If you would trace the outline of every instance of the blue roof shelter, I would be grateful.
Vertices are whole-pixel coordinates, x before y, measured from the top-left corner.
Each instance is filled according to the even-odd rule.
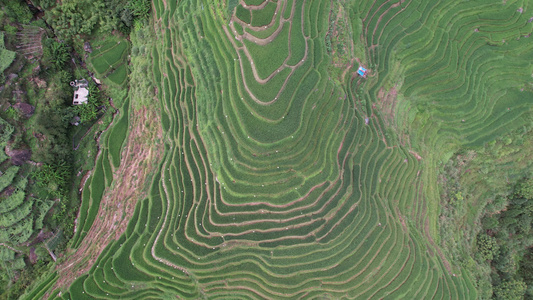
[[[357,71],[358,75],[360,75],[362,77],[366,77],[366,75],[368,71],[364,68],[361,65]]]

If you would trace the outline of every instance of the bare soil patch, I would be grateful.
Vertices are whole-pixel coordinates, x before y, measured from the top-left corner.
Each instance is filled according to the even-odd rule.
[[[382,113],[383,119],[386,125],[391,126],[394,124],[395,113],[395,109],[397,104],[397,96],[398,92],[397,90],[397,86],[394,86],[387,91],[381,88],[378,93],[378,101],[377,105]]]
[[[109,188],[104,192],[95,222],[82,242],[78,249],[71,249],[67,259],[56,267],[59,277],[52,290],[67,288],[72,282],[91,268],[100,254],[110,241],[116,240],[123,234],[133,214],[137,201],[146,195],[149,176],[154,170],[157,164],[152,162],[159,160],[162,154],[161,148],[154,141],[161,138],[162,134],[161,126],[151,126],[155,130],[146,130],[147,123],[158,124],[160,117],[157,111],[144,107],[134,110],[131,115],[131,126],[120,167],[114,170],[113,176],[114,188]]]

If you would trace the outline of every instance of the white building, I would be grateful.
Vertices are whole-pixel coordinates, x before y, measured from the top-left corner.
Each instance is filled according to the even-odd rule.
[[[73,105],[80,105],[85,104],[88,100],[89,90],[87,89],[88,85],[88,84],[87,80],[83,79],[81,80],[77,80],[70,82],[70,85],[74,88]]]

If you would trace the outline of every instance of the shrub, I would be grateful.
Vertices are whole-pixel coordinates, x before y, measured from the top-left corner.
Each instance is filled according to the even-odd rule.
[[[11,1],[7,1],[6,5],[4,8],[8,17],[12,19],[17,22],[24,24],[29,24],[33,16],[31,12],[26,4],[19,0],[9,0]]]
[[[493,260],[495,256],[497,256],[499,252],[499,247],[495,238],[483,233],[478,235],[477,240],[477,246],[478,250],[477,254],[479,257],[479,259],[484,261],[487,260]]]
[[[55,197],[59,197],[63,189],[66,188],[70,174],[70,168],[66,163],[62,163],[57,165],[44,165],[37,171],[33,173],[33,177],[36,181],[37,185],[41,187],[46,189],[51,195]]]
[[[511,281],[506,281],[494,288],[494,293],[495,299],[513,300],[515,299],[517,300],[522,299],[526,291],[527,286],[523,281],[519,280],[509,280]]]
[[[529,178],[524,180],[517,184],[516,191],[517,196],[522,198],[529,199],[533,199],[533,178]]]
[[[58,42],[52,39],[45,40],[45,44],[47,47],[47,56],[49,56],[52,64],[56,69],[62,69],[67,62],[70,58],[70,46],[64,43]]]
[[[55,5],[56,3],[56,1],[54,0],[32,0],[33,4],[36,6],[41,8],[42,9],[47,9]]]
[[[82,105],[78,105],[74,107],[74,111],[80,118],[81,123],[84,123],[92,121],[96,119],[101,109],[105,109],[108,105],[107,101],[104,101],[102,95],[100,95],[99,90],[93,85],[89,85],[89,94],[87,103]]]
[[[136,17],[137,18],[143,19],[148,17],[150,13],[151,4],[151,0],[130,0],[127,5],[126,8],[130,10],[132,15]]]
[[[4,29],[5,33],[13,35],[18,31],[17,27],[9,25],[10,24],[6,24],[4,27]]]

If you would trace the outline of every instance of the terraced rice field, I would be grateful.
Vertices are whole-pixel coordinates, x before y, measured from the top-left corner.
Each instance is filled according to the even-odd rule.
[[[459,146],[481,144],[530,121],[533,46],[528,38],[532,30],[533,5],[531,1],[358,1],[342,3],[349,18],[353,44],[364,44],[365,53],[354,53],[340,80],[328,71],[331,59],[323,43],[333,15],[330,0],[241,1],[230,20],[213,1],[182,1],[154,0],[155,32],[159,40],[152,53],[154,60],[152,73],[158,83],[166,150],[148,198],[139,201],[125,234],[107,246],[89,273],[77,279],[67,292],[53,294],[64,299],[160,299],[164,298],[247,299],[341,298],[466,299],[477,297],[471,277],[440,251],[436,229],[438,194],[435,171],[437,162]],[[356,76],[357,61],[372,69],[366,81]],[[106,166],[98,163],[96,172],[104,173]]]
[[[89,60],[98,78],[107,78],[111,82],[119,86],[124,86],[128,75],[127,58],[129,51],[129,44],[127,40],[123,39],[105,37],[103,40],[95,40],[92,45],[93,51],[89,56]]]

